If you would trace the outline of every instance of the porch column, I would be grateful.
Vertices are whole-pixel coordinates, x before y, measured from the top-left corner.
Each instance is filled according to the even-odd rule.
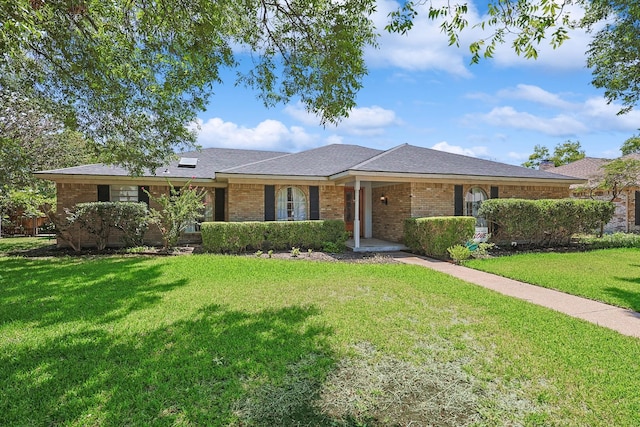
[[[360,196],[359,198],[361,185],[360,180],[356,177],[355,186],[355,206],[354,229],[354,249],[358,249],[360,246]]]

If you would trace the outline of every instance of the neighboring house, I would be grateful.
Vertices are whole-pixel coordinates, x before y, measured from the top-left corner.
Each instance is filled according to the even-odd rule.
[[[402,241],[403,219],[411,217],[470,215],[477,216],[477,210],[483,199],[499,197],[538,199],[569,197],[569,185],[580,183],[584,180],[551,173],[404,144],[385,151],[353,145],[337,144],[295,153],[213,148],[181,154],[181,160],[147,175],[133,178],[122,168],[97,164],[40,172],[36,176],[57,182],[58,214],[80,202],[115,200],[128,201],[149,201],[141,187],[145,187],[154,195],[168,192],[167,180],[177,187],[192,179],[192,184],[208,189],[203,221],[262,221],[336,219],[344,220],[348,231],[353,234],[356,249],[360,244],[360,238],[375,238],[396,242]],[[159,236],[150,231],[145,238],[150,243],[158,243]]]
[[[615,213],[611,221],[603,227],[606,233],[616,232],[640,232],[640,203],[635,202],[640,199],[640,185],[632,188],[628,188],[618,194],[615,198],[611,191],[600,189],[598,187],[604,175],[603,166],[612,160],[610,159],[586,157],[568,164],[557,167],[548,167],[545,171],[583,179],[587,183],[570,185],[571,197],[580,198],[591,198],[596,200],[613,201],[615,205]],[[620,158],[625,159],[630,158],[640,160],[640,154],[631,154]]]

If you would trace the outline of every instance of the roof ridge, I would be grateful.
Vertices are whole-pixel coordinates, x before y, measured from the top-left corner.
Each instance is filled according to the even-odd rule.
[[[364,161],[349,168],[350,169],[355,169],[359,168],[363,166],[388,154],[402,147],[408,146],[409,144],[408,143],[404,143],[387,150],[386,150],[381,153],[379,153],[368,159]]]

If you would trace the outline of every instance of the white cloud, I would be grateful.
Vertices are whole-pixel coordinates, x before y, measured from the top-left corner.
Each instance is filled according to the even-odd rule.
[[[318,137],[309,134],[301,127],[293,126],[289,128],[279,121],[275,120],[264,120],[252,129],[230,122],[226,122],[219,118],[212,118],[204,122],[198,118],[199,129],[197,142],[204,147],[222,147],[231,148],[297,151],[319,145]]]
[[[625,114],[620,115],[616,114],[621,110],[621,104],[608,104],[604,98],[598,98],[594,97],[587,100],[582,107],[582,114],[593,129],[625,131],[635,133],[640,126],[640,111],[635,109]]]
[[[370,136],[383,134],[386,128],[399,125],[401,122],[396,116],[395,112],[378,106],[353,108],[349,113],[349,116],[337,124],[334,129],[330,124],[326,127],[341,133],[360,136]],[[319,120],[316,116],[307,112],[302,104],[298,103],[299,104],[286,106],[284,110],[288,115],[306,125],[317,125]]]
[[[474,157],[482,157],[487,156],[489,152],[487,147],[481,146],[466,148],[459,146],[451,145],[445,141],[437,143],[431,147],[433,149],[446,152]]]
[[[563,109],[569,109],[574,107],[574,104],[562,99],[560,95],[549,92],[537,86],[524,84],[520,84],[513,88],[504,89],[498,92],[498,97],[505,98],[523,100],[528,101],[547,106]]]
[[[442,1],[424,2],[415,2],[418,15],[414,20],[414,27],[404,35],[387,32],[384,28],[389,22],[388,13],[399,8],[399,2],[390,0],[377,1],[377,13],[372,17],[380,34],[378,41],[379,49],[370,49],[367,54],[367,61],[369,65],[382,67],[391,66],[413,71],[435,70],[467,78],[472,76],[474,66],[468,67],[471,55],[468,47],[473,42],[491,37],[492,30],[489,26],[484,30],[474,25],[487,20],[487,16],[481,16],[474,2],[468,2],[468,12],[465,17],[470,25],[459,34],[461,47],[450,46],[447,36],[440,30],[441,19],[434,20],[428,19],[428,9],[430,2],[437,8],[447,3]],[[514,36],[507,34],[503,43],[497,45],[492,59],[485,60],[502,67],[538,67],[546,69],[571,70],[585,68],[585,54],[592,36],[582,29],[568,29],[569,40],[565,41],[559,48],[555,49],[548,44],[551,34],[537,47],[539,54],[537,59],[527,59],[516,54],[512,46]],[[583,9],[578,6],[565,6],[564,10],[571,14],[572,19],[580,19],[583,15]]]
[[[384,67],[391,66],[411,71],[437,70],[463,77],[472,77],[466,66],[465,50],[448,45],[447,37],[442,33],[439,26],[442,21],[428,20],[428,8],[420,3],[416,7],[420,13],[414,21],[414,27],[405,35],[387,32],[384,28],[389,21],[388,14],[399,7],[398,2],[386,0],[376,2],[377,11],[372,18],[380,34],[378,41],[379,49],[370,49],[367,53],[367,63],[376,66]],[[473,14],[472,9],[469,14]]]
[[[518,111],[511,106],[495,107],[489,113],[483,114],[470,114],[465,117],[466,121],[473,123],[485,123],[493,126],[535,131],[554,136],[568,136],[587,131],[587,127],[579,120],[564,114],[560,114],[550,118],[537,116],[530,113]]]

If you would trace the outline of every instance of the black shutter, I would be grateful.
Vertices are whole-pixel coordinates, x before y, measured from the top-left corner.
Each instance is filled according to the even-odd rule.
[[[499,190],[497,186],[492,186],[490,189],[490,199],[499,198]]]
[[[310,207],[310,211],[309,220],[320,220],[319,192],[319,186],[309,186]]]
[[[109,202],[110,200],[110,186],[108,185],[98,185],[97,188],[97,201],[100,202]]]
[[[218,221],[222,222],[225,221],[225,199],[226,193],[225,188],[215,188],[215,193],[214,198],[215,196],[214,215],[214,221]]]
[[[492,236],[494,236],[498,235],[499,230],[499,226],[495,223],[490,221],[489,226],[489,232],[490,232]],[[499,191],[497,185],[496,187],[492,186],[490,189],[490,198],[492,199],[499,198]]]
[[[264,185],[264,221],[275,221],[275,185]]]
[[[635,191],[635,225],[640,225],[640,191]]]
[[[463,214],[463,186],[461,185],[455,185],[454,188],[454,215],[457,216],[462,216]]]
[[[148,207],[150,202],[149,198],[149,195],[144,191],[145,187],[141,186],[138,186],[138,202],[144,202]]]

